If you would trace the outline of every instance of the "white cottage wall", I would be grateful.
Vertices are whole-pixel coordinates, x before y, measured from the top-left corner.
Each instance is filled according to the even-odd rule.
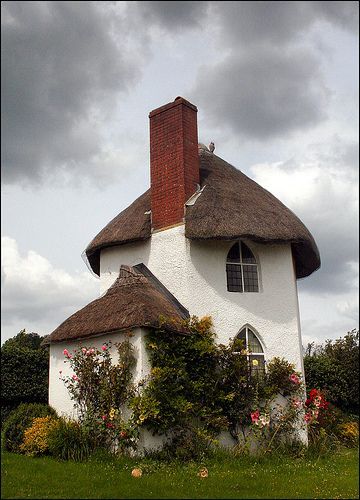
[[[251,325],[259,337],[264,347],[266,359],[270,359],[276,356],[283,357],[295,364],[296,369],[303,372],[301,339],[296,281],[290,244],[261,244],[245,240],[258,262],[260,291],[248,293],[228,292],[226,282],[226,259],[228,251],[234,242],[216,240],[192,241],[186,238],[184,225],[153,233],[150,240],[107,248],[101,251],[100,266],[100,280],[101,293],[105,292],[117,277],[122,264],[133,266],[143,262],[150,270],[191,313],[200,317],[210,315],[213,320],[218,342],[226,343],[235,336],[245,324]]]

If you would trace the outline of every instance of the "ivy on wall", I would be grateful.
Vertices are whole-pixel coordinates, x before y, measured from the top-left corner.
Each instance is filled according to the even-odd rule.
[[[154,433],[167,436],[169,449],[177,449],[188,455],[198,455],[199,449],[204,449],[216,441],[217,435],[222,431],[228,431],[238,444],[242,435],[245,439],[247,430],[255,423],[258,428],[273,427],[280,438],[280,429],[287,433],[297,419],[301,408],[292,404],[292,398],[296,400],[305,394],[299,375],[288,361],[276,358],[269,363],[266,372],[252,372],[247,355],[241,355],[242,343],[238,339],[226,346],[216,344],[211,319],[207,317],[200,319],[193,317],[187,322],[192,334],[187,335],[171,334],[160,329],[149,332],[146,339],[146,343],[152,368],[149,376],[143,382],[138,395],[130,401],[136,423]],[[270,405],[279,393],[289,398],[288,403],[270,418]]]

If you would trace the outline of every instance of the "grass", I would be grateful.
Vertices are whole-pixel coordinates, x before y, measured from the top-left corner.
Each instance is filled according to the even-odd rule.
[[[358,498],[358,450],[348,449],[326,457],[308,458],[270,457],[257,461],[253,458],[234,458],[227,455],[221,455],[201,463],[182,464],[157,462],[149,459],[114,459],[97,457],[83,463],[67,462],[59,462],[50,457],[33,458],[6,452],[2,452],[2,473],[1,498],[66,499],[132,499],[213,498],[234,498],[238,499],[273,498],[321,499],[328,498],[345,499]],[[131,471],[136,465],[144,471],[142,477],[136,479],[131,476]],[[209,474],[208,478],[201,479],[196,474],[202,466],[207,467]]]

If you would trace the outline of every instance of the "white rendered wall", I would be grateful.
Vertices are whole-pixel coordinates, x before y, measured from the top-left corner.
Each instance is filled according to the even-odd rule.
[[[257,258],[260,290],[258,293],[240,293],[227,291],[225,264],[228,251],[234,242],[218,241],[191,241],[184,236],[184,224],[174,228],[154,233],[149,240],[105,249],[101,251],[100,272],[100,280],[101,293],[105,292],[117,277],[122,264],[131,266],[143,262],[189,311],[191,315],[203,316],[208,315],[212,317],[218,342],[226,343],[237,334],[245,324],[250,325],[255,331],[263,345],[265,355],[268,360],[276,356],[283,357],[295,364],[296,369],[303,372],[297,289],[290,244],[263,245],[244,240]]]

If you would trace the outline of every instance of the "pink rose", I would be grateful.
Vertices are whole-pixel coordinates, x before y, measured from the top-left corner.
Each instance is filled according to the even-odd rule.
[[[300,382],[300,380],[298,376],[294,373],[292,373],[289,378],[290,378],[291,381],[295,384],[299,384]]]
[[[304,416],[305,421],[308,423],[310,422],[312,418],[311,413],[306,413]]]
[[[104,422],[107,418],[107,417],[108,416],[104,415],[101,417]]]
[[[80,379],[74,374],[73,373],[72,378],[74,381],[78,381]]]
[[[107,346],[105,345],[104,345],[101,347],[102,351],[106,351],[107,350]]]
[[[87,349],[85,348],[83,348],[81,349],[83,354],[86,354],[87,353]]]
[[[260,415],[259,410],[256,410],[256,411],[250,414],[252,422],[253,423],[258,424],[259,417]]]

